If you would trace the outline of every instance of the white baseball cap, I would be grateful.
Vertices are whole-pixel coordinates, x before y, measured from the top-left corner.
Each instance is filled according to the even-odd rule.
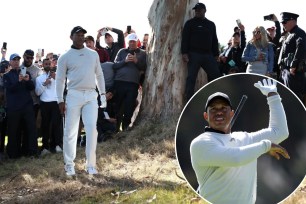
[[[132,40],[135,41],[139,40],[138,39],[138,36],[134,33],[132,33],[127,36],[127,40],[128,42]]]

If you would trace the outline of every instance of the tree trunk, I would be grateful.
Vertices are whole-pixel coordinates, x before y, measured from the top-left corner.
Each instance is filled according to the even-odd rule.
[[[182,30],[185,22],[194,16],[194,12],[192,8],[199,0],[154,0],[149,12],[149,22],[152,29],[148,50],[148,65],[143,91],[143,97],[141,109],[141,115],[147,117],[153,117],[158,116],[166,119],[169,116],[179,114],[182,110],[184,105],[184,97],[185,83],[187,75],[187,64],[182,61],[180,49],[181,49],[181,42]],[[196,90],[207,82],[206,75],[202,68],[200,70],[197,81]]]

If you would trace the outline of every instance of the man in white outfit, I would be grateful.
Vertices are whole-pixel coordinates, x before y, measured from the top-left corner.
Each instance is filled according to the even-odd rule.
[[[73,42],[72,48],[58,58],[57,70],[56,89],[59,107],[61,114],[65,115],[65,123],[63,143],[63,151],[66,175],[71,176],[75,175],[74,162],[76,155],[77,138],[80,116],[82,116],[82,119],[86,133],[86,171],[90,174],[97,174],[96,163],[97,128],[96,130],[98,110],[96,86],[97,86],[100,94],[101,102],[101,107],[106,107],[105,86],[104,77],[97,52],[88,48],[84,47],[86,30],[79,26],[77,26],[72,29],[70,37]],[[66,77],[67,79],[67,88],[68,92],[66,98],[66,105],[63,96]]]
[[[263,94],[267,96],[267,100],[270,110],[270,116],[269,125],[267,128],[254,132],[232,132],[229,125],[234,113],[229,97],[225,94],[220,92],[211,95],[207,100],[204,115],[205,118],[210,126],[205,128],[205,132],[194,139],[190,145],[191,162],[196,175],[199,186],[198,191],[201,196],[214,204],[235,204],[239,203],[248,204],[254,204],[256,200],[257,174],[257,158],[263,154],[268,152],[273,157],[280,159],[280,155],[288,159],[290,158],[286,150],[280,146],[278,144],[287,138],[289,133],[288,130],[286,116],[281,101],[281,99],[277,92],[276,81],[270,79],[264,80],[254,84]]]

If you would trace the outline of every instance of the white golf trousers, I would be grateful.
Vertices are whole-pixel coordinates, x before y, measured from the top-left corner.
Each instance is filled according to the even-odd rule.
[[[75,166],[74,161],[76,157],[76,152],[79,124],[80,117],[81,115],[84,126],[86,134],[86,167],[96,167],[96,157],[97,135],[97,131],[96,126],[98,113],[97,92],[94,90],[79,91],[77,90],[69,90],[66,99],[66,106],[65,123],[63,143],[63,151],[64,161],[66,166]]]

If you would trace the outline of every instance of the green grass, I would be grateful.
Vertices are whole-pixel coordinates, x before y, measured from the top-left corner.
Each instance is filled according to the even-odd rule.
[[[184,204],[197,203],[201,203],[205,204],[205,202],[200,200],[199,199],[192,190],[191,190],[185,185],[177,185],[179,186],[172,187],[166,188],[168,187],[147,187],[138,189],[134,189],[123,191],[113,191],[107,192],[96,197],[89,196],[83,197],[80,203],[84,204],[87,203],[99,203],[103,202],[108,203],[129,203],[138,204],[147,203],[170,204]]]

